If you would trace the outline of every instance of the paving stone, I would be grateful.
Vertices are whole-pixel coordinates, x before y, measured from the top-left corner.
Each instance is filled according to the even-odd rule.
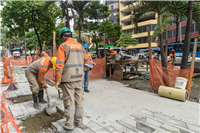
[[[57,122],[52,122],[52,123],[51,127],[56,130],[57,133],[62,133],[66,132],[62,125]]]
[[[141,114],[137,114],[135,113],[133,114],[132,114],[130,118],[133,119],[135,119],[137,121],[138,120],[145,121],[145,116]]]
[[[86,133],[80,128],[75,128],[74,131],[74,133]]]
[[[132,130],[127,128],[126,132],[124,133],[138,133]]]
[[[154,112],[154,116],[153,117],[160,119],[165,121],[170,119],[170,117],[162,114],[160,113]]]
[[[30,116],[29,112],[26,107],[22,104],[19,104],[19,106],[23,112],[24,114],[24,119]]]
[[[36,114],[40,111],[36,109],[35,109],[32,107],[28,107],[27,109],[30,115],[31,114]]]
[[[151,133],[155,131],[156,130],[144,124],[137,122],[137,125],[136,126],[138,129],[148,133]]]
[[[168,131],[173,132],[180,133],[180,130],[177,128],[171,126],[167,124],[164,124],[160,127]]]
[[[119,131],[113,130],[112,133],[121,133]]]
[[[18,90],[19,91],[14,91],[14,93],[18,96],[16,97],[24,96],[24,93],[23,92]]]
[[[143,109],[138,112],[144,114],[145,114],[153,117],[154,112],[144,109]]]
[[[32,92],[30,91],[26,91],[24,90],[22,91],[25,96],[30,95],[32,95]]]
[[[138,123],[136,121],[128,117],[124,118],[120,121],[122,121],[134,127],[136,127],[136,123]]]
[[[57,121],[60,125],[61,124],[65,123],[66,119],[67,118],[64,118]]]
[[[155,120],[156,119],[153,119],[146,117],[146,122],[155,126],[160,127],[162,124],[163,126],[163,123]]]
[[[180,129],[179,129],[181,133],[192,133],[184,130]]]
[[[23,104],[26,108],[33,107],[33,102],[31,101],[27,101],[29,102],[24,102]]]
[[[95,132],[88,128],[85,130],[83,130],[87,133],[95,133]]]
[[[115,129],[115,130],[121,132],[125,132],[126,131],[126,127],[118,123],[115,123],[109,126]]]
[[[111,133],[109,131],[104,128],[99,129],[101,130],[96,131],[96,133]]]
[[[179,120],[177,120],[173,118],[170,119],[166,121],[168,122],[179,126],[180,126],[184,128],[188,129],[188,128],[185,122],[183,122]]]
[[[188,128],[191,130],[198,132],[200,132],[200,127],[190,124],[187,123]]]
[[[102,128],[101,126],[92,121],[90,121],[86,126],[91,129],[91,130],[96,131]]]
[[[108,127],[104,127],[109,131],[113,131],[115,129],[109,126],[106,126]]]
[[[82,124],[83,123],[85,125],[87,125],[91,120],[86,117],[84,117],[83,120]]]
[[[12,92],[12,98],[17,98],[18,97],[15,92],[12,91],[11,94]],[[10,96],[10,98],[11,98],[11,97]]]

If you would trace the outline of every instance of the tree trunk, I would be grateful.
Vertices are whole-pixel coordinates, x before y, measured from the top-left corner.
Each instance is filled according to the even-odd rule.
[[[162,26],[162,20],[161,15],[162,14],[158,13],[159,17],[159,31],[160,45],[160,50],[162,63],[162,67],[163,67],[167,68],[167,64],[164,51],[163,39]]]
[[[74,23],[74,25],[73,28],[75,32],[76,26],[76,16],[72,8],[71,7],[71,11],[73,15]]]
[[[68,2],[66,0],[66,4],[67,16],[67,26],[70,30],[69,21],[69,17],[68,6]]]
[[[178,28],[179,24],[178,15],[176,17],[176,43],[178,43]]]
[[[40,50],[42,53],[42,46],[40,40],[39,35],[35,26],[34,25],[34,30],[36,35],[37,35],[39,46],[40,44]]]
[[[183,52],[181,64],[181,69],[187,69],[188,60],[188,56],[190,47],[191,35],[192,21],[192,17],[193,13],[192,15],[193,9],[193,1],[189,1],[188,6],[189,4],[188,9],[187,23],[186,27],[185,38],[183,46]]]
[[[82,20],[80,16],[79,25],[79,43],[82,43],[81,36],[82,23]]]
[[[96,33],[94,36],[95,39],[96,49],[97,58],[99,58],[98,47],[98,43],[96,37]]]

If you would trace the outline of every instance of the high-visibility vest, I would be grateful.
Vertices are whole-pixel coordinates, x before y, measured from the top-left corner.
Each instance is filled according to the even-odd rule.
[[[176,62],[176,55],[171,53],[169,56],[169,61],[172,61],[172,58],[174,58]]]
[[[112,51],[114,52],[110,53],[110,56],[107,58],[110,59],[114,56],[112,55],[115,55],[118,53],[116,51]]]
[[[35,61],[28,66],[29,70],[34,73],[38,74],[38,80],[41,85],[46,86],[44,79],[44,77],[47,72],[50,68],[52,60],[51,59],[48,55],[47,57],[43,57]]]
[[[57,58],[55,74],[55,82],[59,82],[59,81],[61,77],[61,82],[71,82],[82,81],[83,79],[83,75],[84,59],[87,59],[87,55],[85,55],[85,51],[82,45],[71,38],[68,38],[66,42],[62,43],[59,47],[57,51]]]

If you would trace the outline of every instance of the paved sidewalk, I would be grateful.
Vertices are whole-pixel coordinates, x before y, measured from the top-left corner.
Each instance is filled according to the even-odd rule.
[[[200,123],[199,119],[200,107],[198,103],[191,102],[189,101],[183,102],[161,97],[156,94],[142,91],[130,88],[126,86],[119,82],[113,81],[108,81],[104,79],[100,79],[98,80],[90,81],[89,87],[90,93],[84,93],[84,102],[83,100],[85,116],[83,123],[85,126],[81,129],[77,128],[75,131],[76,133],[85,132],[101,132],[99,133],[110,132],[153,132],[155,133],[160,132],[168,132],[166,131],[175,132],[199,132]],[[31,93],[30,89],[24,74],[24,68],[20,67],[15,67],[15,77],[18,84],[19,90],[10,92],[10,95],[7,95],[7,98],[24,96],[26,95],[30,95]],[[29,102],[21,103],[20,104],[8,105],[6,106],[11,109],[11,114],[19,120],[25,119],[26,117],[30,117],[37,113],[43,110],[35,110],[32,106],[32,101]],[[58,92],[54,87],[48,86],[49,95],[51,96],[50,99],[51,104],[56,104],[59,108],[64,110],[63,101],[58,98]],[[62,131],[62,125],[65,121],[64,119],[57,122],[52,123],[52,127],[53,131]],[[6,90],[9,84],[3,86],[3,90]],[[18,114],[13,112],[14,110],[18,112]]]

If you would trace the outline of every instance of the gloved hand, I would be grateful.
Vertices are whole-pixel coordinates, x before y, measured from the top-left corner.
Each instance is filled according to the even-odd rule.
[[[55,88],[58,90],[60,90],[62,89],[57,86],[61,83],[60,82],[56,82],[55,84]]]
[[[44,85],[44,89],[47,89],[49,87],[45,86]]]

